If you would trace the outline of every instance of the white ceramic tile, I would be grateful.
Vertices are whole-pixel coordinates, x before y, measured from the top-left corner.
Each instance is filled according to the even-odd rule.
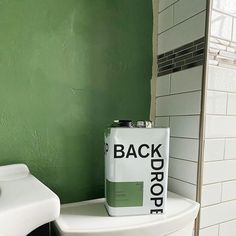
[[[211,27],[211,35],[214,36],[224,39],[229,40],[231,40],[232,33],[232,29],[233,17],[230,16],[222,13],[217,12],[213,10],[212,12]]]
[[[201,90],[202,78],[202,66],[197,66],[199,67],[194,67],[190,69],[186,70],[185,70],[171,74],[171,92],[172,94],[177,93],[192,91],[197,90]]]
[[[177,0],[159,0],[159,12],[162,11],[169,6],[175,3]]]
[[[206,113],[209,114],[226,114],[227,102],[227,93],[225,92],[211,91],[207,91],[206,109]]]
[[[156,92],[156,96],[161,96],[170,94],[170,75],[165,75],[157,78],[156,87],[157,85]]]
[[[236,18],[234,18],[233,25],[233,30],[232,41],[236,42]]]
[[[163,11],[159,13],[158,18],[158,32],[159,34],[168,29],[172,27],[173,25],[173,5],[170,6]]]
[[[214,226],[208,227],[200,230],[199,232],[199,236],[219,236],[218,233],[218,229],[219,231],[218,227],[220,226],[216,225]]]
[[[232,200],[236,199],[236,180],[232,181],[224,182],[222,185],[222,201],[225,201]]]
[[[173,157],[197,162],[198,160],[198,156],[199,140],[197,139],[176,138],[171,138],[170,141],[170,156]]]
[[[203,184],[208,184],[215,183],[219,182],[232,180],[236,179],[236,160],[223,160],[225,161],[210,162],[204,163],[203,178]]]
[[[226,12],[233,14],[235,14],[236,10],[236,0],[213,0],[213,9],[216,9]]]
[[[205,131],[206,138],[222,138],[226,137],[231,138],[236,137],[236,116],[224,116],[210,115],[206,115],[206,133]]]
[[[200,114],[201,100],[201,93],[202,92],[198,91],[196,92],[192,92],[186,93],[167,96],[161,97],[156,98],[157,104],[156,110],[158,116],[179,115],[191,115]]]
[[[179,180],[169,177],[168,180],[168,189],[173,192],[190,199],[195,200],[196,200],[196,190],[197,186],[189,183],[184,182],[180,180]]]
[[[159,35],[158,40],[158,53],[161,54],[186,44],[202,37],[205,35],[205,11],[201,13],[199,13],[199,14],[180,24],[179,24],[172,28]]]
[[[230,93],[228,95],[227,113],[229,115],[236,115],[236,94]]]
[[[222,160],[224,159],[224,155],[225,141],[224,139],[205,139],[204,152],[204,161],[211,161]]]
[[[225,145],[225,159],[236,159],[236,138],[230,139],[231,138],[227,139],[226,138]]]
[[[156,117],[155,126],[156,127],[161,128],[166,127],[164,128],[169,127],[169,117]]]
[[[202,208],[201,210],[201,214],[200,223],[202,228],[217,224],[234,219],[236,218],[236,201],[228,201],[230,202],[226,202],[219,204],[207,207]],[[228,235],[226,236],[230,236],[232,235]]]
[[[220,224],[219,235],[220,236],[229,236],[233,235],[232,236],[236,235],[236,220],[232,220],[234,221],[231,221]]]
[[[178,137],[194,138],[198,138],[199,136],[199,123],[200,121],[199,116],[178,116],[176,117],[170,117],[170,128],[171,136]]]
[[[209,66],[208,71],[208,89],[215,90],[225,91],[232,92],[236,92],[236,70],[214,66]]]
[[[202,199],[201,203],[202,207],[205,206],[216,204],[220,202],[221,200],[221,191],[222,191],[221,187],[221,183],[216,183],[218,184],[212,184],[203,186],[202,189]]]
[[[206,9],[206,0],[180,0],[174,4],[174,23],[177,24],[183,21],[200,12]]]
[[[197,182],[197,163],[171,158],[170,157],[169,168],[169,176],[180,180],[185,181],[192,184],[196,184]]]

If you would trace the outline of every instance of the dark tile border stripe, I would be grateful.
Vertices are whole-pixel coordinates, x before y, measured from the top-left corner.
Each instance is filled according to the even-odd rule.
[[[158,55],[157,59],[158,67],[158,76],[162,76],[165,75],[179,71],[191,68],[196,66],[203,65],[204,61],[205,45],[205,37],[201,38],[187,44],[167,52],[162,54]]]

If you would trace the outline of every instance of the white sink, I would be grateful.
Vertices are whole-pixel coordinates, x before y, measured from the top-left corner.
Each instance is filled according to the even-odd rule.
[[[60,215],[60,201],[56,194],[55,194],[48,188],[32,175],[30,173],[26,165],[22,164],[16,164],[14,165],[0,166],[0,236],[24,236],[26,235],[38,227],[48,222],[55,220]]]

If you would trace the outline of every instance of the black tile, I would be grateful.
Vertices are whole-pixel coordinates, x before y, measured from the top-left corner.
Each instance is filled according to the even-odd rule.
[[[173,54],[168,56],[167,55],[167,59],[172,59],[176,57],[176,54]]]
[[[187,53],[194,52],[196,50],[196,46],[191,46],[193,47],[190,47],[179,52],[175,54],[176,56],[176,57],[187,54]]]
[[[194,41],[194,45],[201,44],[199,43],[205,42],[205,37],[201,37],[203,38],[199,38],[199,39]]]
[[[204,49],[202,49],[195,51],[193,54],[193,56],[198,56],[196,55],[204,54],[205,50],[204,52]]]
[[[204,55],[202,54],[199,55],[189,59],[185,60],[185,64],[188,64],[193,62],[200,61],[204,59]]]
[[[173,73],[176,72],[183,70],[182,69],[181,65],[180,67],[176,67],[173,69]]]
[[[171,69],[174,67],[174,64],[170,64],[172,65],[165,66],[161,68],[158,68],[158,69],[160,72]]]
[[[171,74],[173,69],[170,69],[165,71],[159,72],[158,73],[158,77],[165,75]]]
[[[159,55],[158,54],[157,58],[160,59],[164,57],[164,53]]]
[[[160,68],[168,65],[173,64],[173,60],[171,59],[172,60],[168,60],[162,63],[159,63],[158,66]]]
[[[166,61],[167,59],[167,57],[162,57],[164,58],[158,59],[158,63],[161,63]]]
[[[175,64],[176,68],[177,67],[184,65],[185,61],[183,60],[181,61],[180,61],[176,63]]]
[[[174,53],[174,51],[172,50],[167,52],[166,51],[165,56],[168,56]]]
[[[183,50],[188,48],[194,45],[194,44],[195,43],[191,42],[178,48],[174,50],[174,53],[176,53]]]
[[[193,53],[188,53],[188,54],[178,57],[175,58],[174,62],[176,63],[185,59],[192,58],[193,57]]]
[[[200,49],[204,49],[205,47],[205,42],[197,45],[197,50]]]
[[[188,69],[194,67],[198,66],[203,65],[204,61],[205,60],[203,60],[195,62],[182,66],[182,70]]]

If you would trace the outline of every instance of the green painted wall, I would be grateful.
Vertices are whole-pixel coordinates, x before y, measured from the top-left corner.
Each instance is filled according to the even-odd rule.
[[[70,202],[103,196],[103,171],[103,128],[116,118],[147,119],[149,115],[150,89],[149,83],[151,76],[152,54],[152,11],[151,0],[45,0],[41,1],[23,0],[0,0],[0,27],[1,31],[0,42],[0,165],[23,162],[27,164],[35,175],[57,193],[63,202]]]

